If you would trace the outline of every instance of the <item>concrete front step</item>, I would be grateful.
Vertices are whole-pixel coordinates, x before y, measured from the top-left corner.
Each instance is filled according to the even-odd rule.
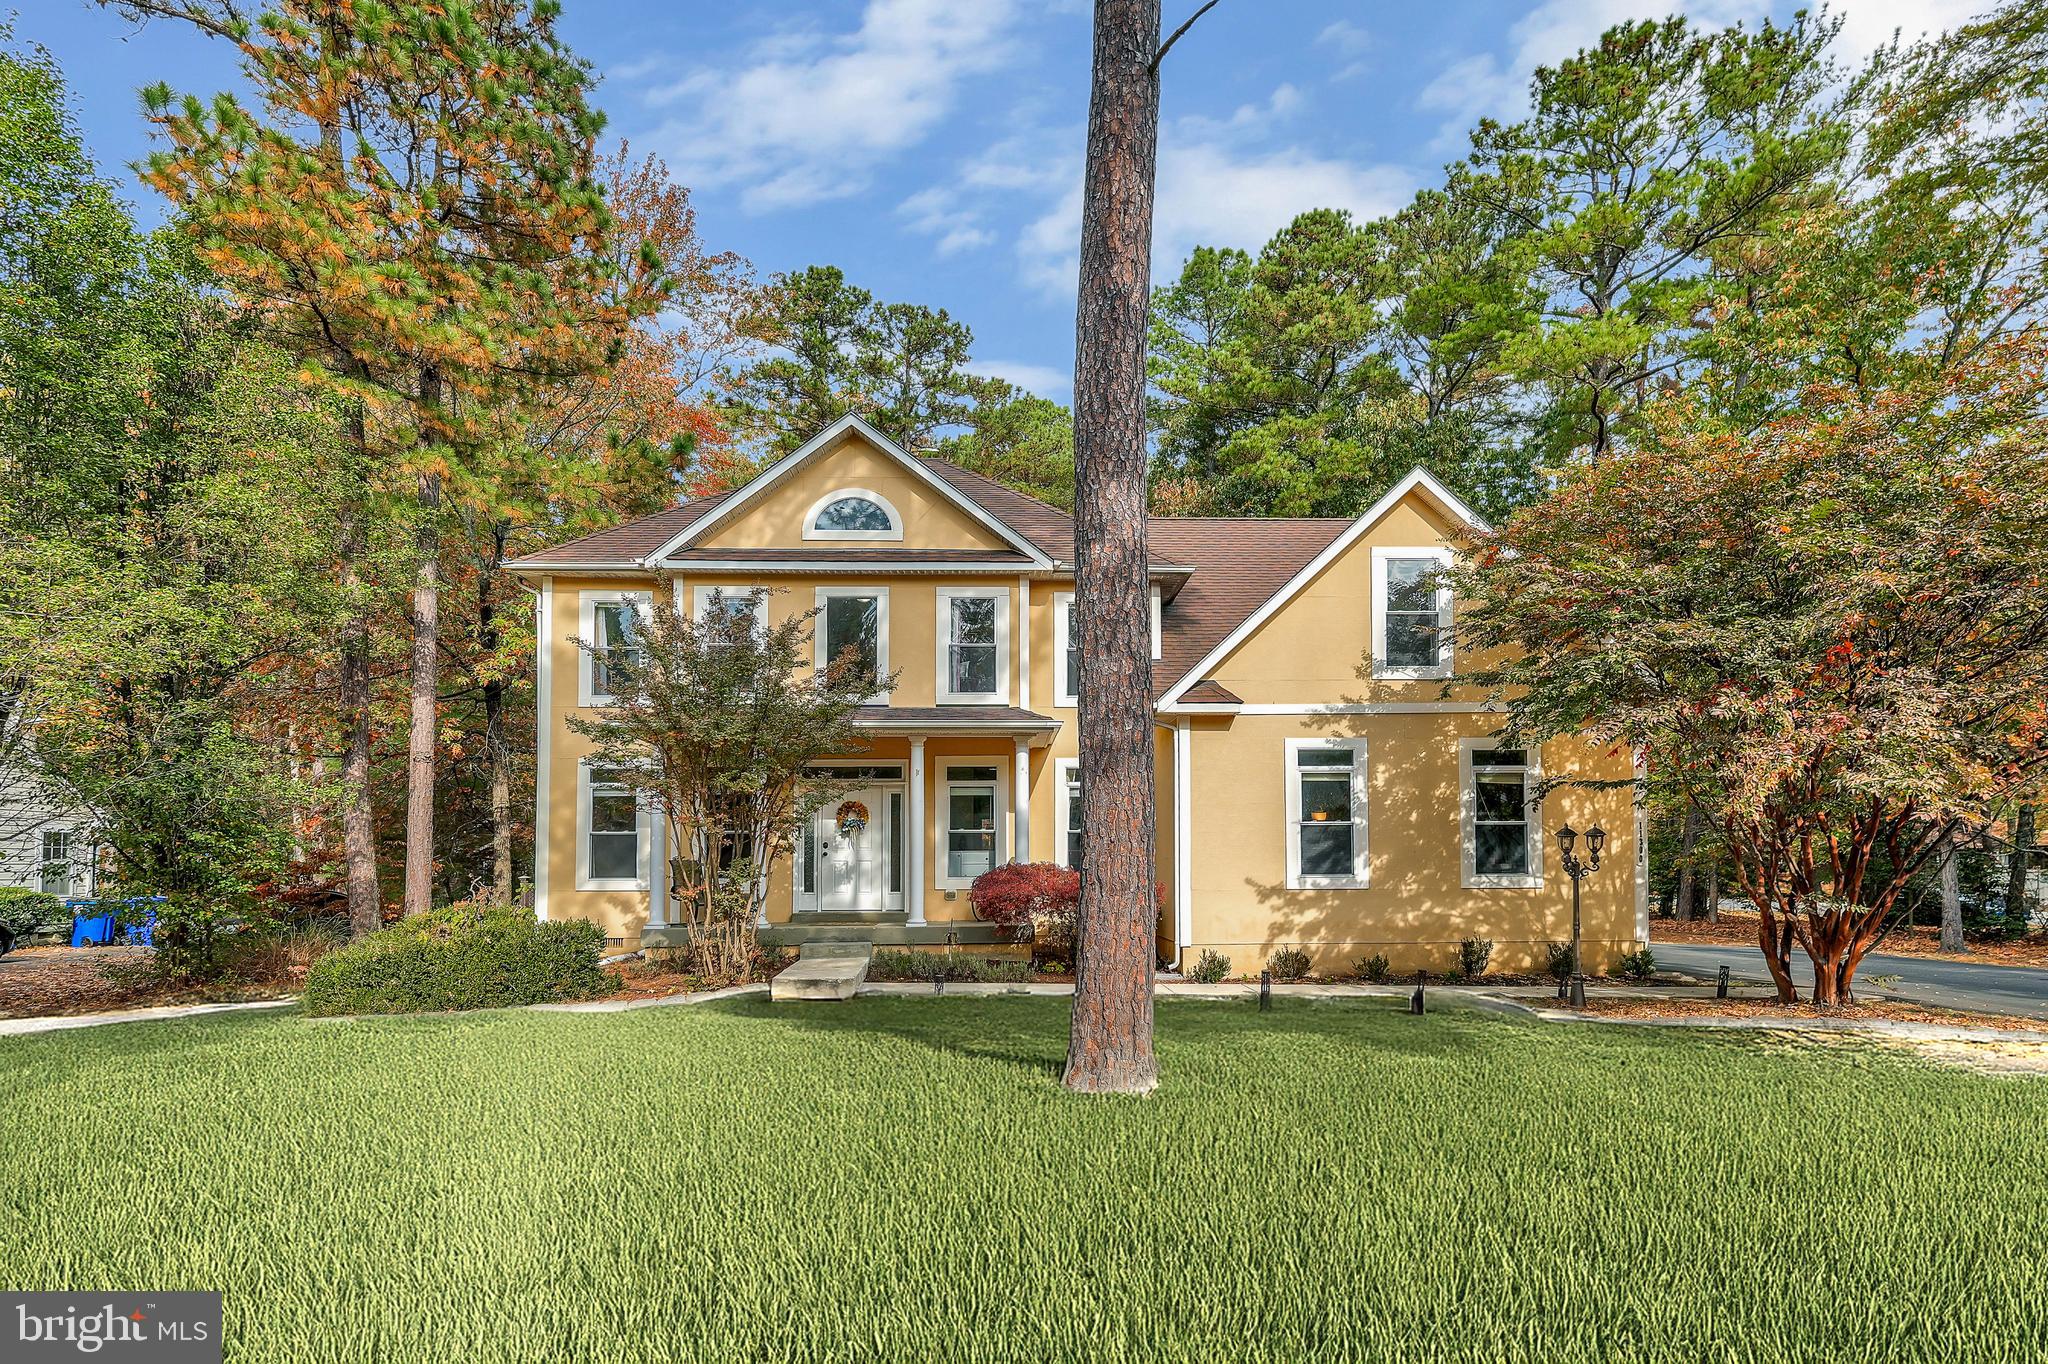
[[[853,998],[864,981],[872,953],[871,944],[850,942],[810,942],[802,945],[798,960],[775,977],[771,984],[771,1000],[778,1001],[847,1000]]]

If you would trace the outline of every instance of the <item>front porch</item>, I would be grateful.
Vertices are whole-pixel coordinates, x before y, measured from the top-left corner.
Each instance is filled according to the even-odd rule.
[[[800,833],[794,855],[772,874],[759,940],[765,946],[802,948],[810,943],[860,942],[879,947],[998,947],[1011,942],[1004,930],[973,918],[967,893],[975,877],[999,864],[1032,860],[1033,751],[1047,748],[1060,725],[1056,719],[1009,706],[876,707],[863,710],[855,723],[873,736],[870,749],[856,756],[819,760],[817,768],[841,784],[841,793],[816,812]],[[689,930],[673,921],[667,886],[666,820],[654,819],[648,920],[640,936],[642,946],[671,947],[686,944]]]

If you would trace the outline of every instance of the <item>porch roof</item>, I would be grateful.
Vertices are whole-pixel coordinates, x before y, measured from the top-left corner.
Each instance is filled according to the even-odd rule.
[[[1061,726],[1059,720],[1017,707],[1004,705],[952,705],[944,706],[863,706],[855,712],[854,726],[878,732],[923,736],[1000,735],[1047,739]]]

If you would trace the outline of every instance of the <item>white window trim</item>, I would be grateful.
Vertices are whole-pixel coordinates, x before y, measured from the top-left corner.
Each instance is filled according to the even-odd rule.
[[[648,801],[642,796],[636,799],[636,821],[637,847],[636,876],[632,878],[601,878],[591,875],[589,839],[592,819],[593,765],[587,760],[578,764],[578,788],[576,837],[576,886],[579,891],[650,891],[652,823]]]
[[[803,520],[802,539],[806,541],[901,541],[904,537],[904,520],[891,502],[880,494],[866,488],[843,488],[825,495],[810,507]],[[847,498],[857,498],[871,502],[884,511],[891,523],[888,530],[833,530],[817,528],[816,521],[824,510],[835,502]]]
[[[949,588],[941,587],[936,590],[937,605],[935,643],[935,696],[938,704],[1008,704],[1010,693],[1011,642],[1010,637],[1010,588]],[[996,690],[986,693],[959,693],[949,689],[952,604],[957,599],[989,598],[996,602],[995,621],[996,649],[995,670]]]
[[[651,619],[653,594],[645,590],[595,589],[578,592],[579,623],[578,638],[588,644],[596,644],[596,629],[597,607],[601,604],[629,604],[634,606],[644,627]],[[579,705],[584,708],[611,704],[613,697],[594,690],[595,659],[589,650],[579,648]]]
[[[1289,890],[1330,889],[1367,889],[1370,885],[1368,748],[1366,738],[1291,738],[1286,740],[1284,844],[1286,851],[1286,885]],[[1348,750],[1354,755],[1351,771],[1354,838],[1353,851],[1353,874],[1349,876],[1303,875],[1300,866],[1300,842],[1296,831],[1302,820],[1299,755],[1302,751]]]
[[[879,689],[879,680],[890,675],[890,592],[887,586],[834,586],[816,587],[814,595],[814,603],[819,613],[814,619],[812,643],[815,673],[822,674],[830,661],[823,654],[825,610],[828,602],[836,598],[857,598],[872,597],[877,599],[877,673],[878,690],[869,697],[869,704],[888,705],[888,692]]]
[[[1386,663],[1386,605],[1388,593],[1387,563],[1396,559],[1426,559],[1434,561],[1440,570],[1452,564],[1452,551],[1440,546],[1398,547],[1374,546],[1371,553],[1371,676],[1377,679],[1441,679],[1451,677],[1453,669],[1451,631],[1453,616],[1452,593],[1446,584],[1437,588],[1438,660],[1433,666],[1393,666]]]
[[[1075,782],[1080,765],[1079,758],[1061,758],[1054,762],[1055,790],[1054,858],[1050,859],[1059,865],[1074,869],[1068,860],[1068,836],[1070,828],[1072,799],[1069,788]]]
[[[1473,755],[1478,749],[1504,747],[1501,740],[1491,737],[1474,737],[1458,739],[1461,836],[1461,885],[1468,889],[1543,889],[1544,844],[1541,820],[1535,805],[1534,793],[1541,783],[1540,750],[1532,745],[1522,747],[1530,762],[1522,769],[1525,806],[1528,814],[1526,838],[1529,873],[1498,873],[1480,874],[1475,871],[1476,849],[1476,782]],[[1508,772],[1513,768],[1487,767],[1486,772]]]
[[[34,884],[38,892],[57,895],[61,898],[74,898],[78,887],[80,866],[77,845],[77,830],[67,825],[47,825],[38,830],[35,843]],[[55,892],[43,891],[42,887],[47,868],[59,860],[48,855],[48,839],[60,836],[64,841],[62,889]]]
[[[1066,660],[1071,629],[1075,592],[1054,593],[1053,633],[1054,655],[1054,705],[1073,709],[1078,706],[1078,695],[1066,689]],[[1156,585],[1150,589],[1150,657],[1155,661],[1162,660],[1162,590]]]
[[[1005,831],[1008,826],[1008,792],[1011,782],[1011,759],[1007,757],[967,755],[948,759],[942,762],[933,883],[938,889],[970,889],[974,878],[953,877],[946,872],[950,861],[949,843],[952,788],[957,785],[978,787],[986,784],[979,780],[954,779],[953,772],[970,768],[995,767],[992,857],[992,868],[1006,863]]]
[[[1053,596],[1053,677],[1052,682],[1054,706],[1072,709],[1078,705],[1078,696],[1066,686],[1069,641],[1073,625],[1073,608],[1076,595],[1072,592],[1060,592]]]
[[[697,585],[692,590],[692,619],[703,622],[714,594],[719,594],[728,599],[747,597],[751,598],[764,591],[758,586]],[[768,599],[765,594],[757,598],[754,614],[757,629],[765,625],[765,615]]]

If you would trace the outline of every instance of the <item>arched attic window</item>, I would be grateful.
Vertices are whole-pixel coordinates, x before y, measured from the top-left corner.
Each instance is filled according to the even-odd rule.
[[[893,505],[879,494],[866,489],[848,488],[832,492],[814,504],[805,518],[803,536],[805,540],[829,540],[900,541],[903,536],[903,521]]]

